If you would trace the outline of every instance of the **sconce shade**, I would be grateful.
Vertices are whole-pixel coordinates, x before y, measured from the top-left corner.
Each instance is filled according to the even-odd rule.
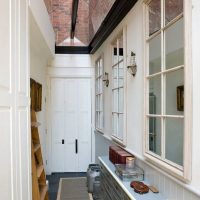
[[[136,54],[135,53],[131,51],[130,61],[128,66],[127,67],[128,72],[134,76],[136,75],[137,69],[136,61],[135,57],[136,59]]]
[[[103,81],[106,87],[110,86],[109,85],[109,75],[106,71],[103,78]]]
[[[127,66],[127,68],[128,72],[134,76],[136,75],[137,70],[137,66],[135,65],[130,65],[132,66]]]

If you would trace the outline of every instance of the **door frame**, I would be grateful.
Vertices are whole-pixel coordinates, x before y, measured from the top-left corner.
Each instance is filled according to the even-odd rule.
[[[52,75],[52,74],[47,76],[47,96],[46,100],[47,108],[46,116],[47,120],[47,128],[46,132],[47,150],[46,148],[47,156],[46,164],[47,168],[46,173],[48,175],[52,174],[53,171],[52,168],[52,129],[51,122],[52,118],[51,99],[51,80],[54,79],[78,79],[90,79],[91,81],[91,124],[91,162],[93,163],[95,160],[95,138],[93,132],[94,134],[94,125],[93,127],[94,121],[94,113],[93,115],[94,107],[94,83],[94,77],[91,75]]]

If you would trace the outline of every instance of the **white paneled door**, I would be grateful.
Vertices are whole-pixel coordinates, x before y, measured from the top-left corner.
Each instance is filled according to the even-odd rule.
[[[29,39],[28,28],[29,30],[28,4],[28,0],[17,0],[13,1],[9,0],[4,1],[0,0],[0,14],[1,12],[0,25],[1,28],[0,33],[0,163],[0,200],[31,200],[31,148],[29,114],[30,105],[29,102],[30,97],[29,88]]]
[[[52,78],[51,81],[51,99],[52,139],[52,172],[78,172],[86,171],[89,163],[91,162],[91,90],[90,79],[82,78]]]

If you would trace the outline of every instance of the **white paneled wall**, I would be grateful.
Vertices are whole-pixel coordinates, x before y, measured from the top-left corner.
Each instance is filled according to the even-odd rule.
[[[37,120],[37,121],[41,123],[41,126],[39,126],[40,144],[41,142],[44,164],[46,167],[46,127],[47,129],[46,122],[46,103],[45,103],[47,87],[47,69],[48,59],[52,58],[52,55],[50,50],[48,47],[36,21],[33,16],[30,12],[30,65],[30,77],[41,84],[42,84],[42,110],[36,114]]]
[[[28,0],[9,0],[7,1],[0,1],[0,14],[1,12],[0,25],[1,29],[0,34],[0,55],[1,57],[0,72],[0,127],[1,131],[0,136],[0,199],[5,200],[27,200],[31,199],[31,151],[29,107],[29,53],[29,27]]]

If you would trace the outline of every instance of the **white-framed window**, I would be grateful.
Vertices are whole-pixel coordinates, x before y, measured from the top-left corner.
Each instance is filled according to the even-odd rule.
[[[187,146],[185,139],[189,137],[188,129],[189,125],[187,121],[189,115],[186,111],[189,101],[186,95],[189,95],[188,88],[189,83],[185,81],[186,65],[187,60],[185,57],[186,49],[185,40],[185,15],[183,15],[184,0],[150,0],[145,5],[145,21],[146,27],[145,31],[146,55],[146,71],[145,78],[146,82],[145,97],[145,119],[146,123],[145,128],[145,155],[168,170],[186,179],[189,179],[189,164],[186,164],[186,158],[190,163],[189,152],[186,152]]]
[[[123,33],[121,33],[114,41],[112,46],[113,50],[112,63],[112,137],[119,142],[122,143],[124,142],[124,44]]]
[[[95,126],[96,130],[103,131],[104,122],[103,101],[103,71],[104,73],[103,64],[103,60],[102,56],[96,61],[95,66]]]

